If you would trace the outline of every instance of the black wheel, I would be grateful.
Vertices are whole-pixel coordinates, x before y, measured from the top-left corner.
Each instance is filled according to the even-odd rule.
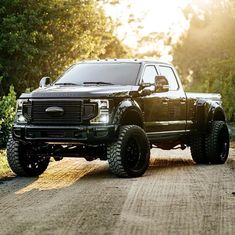
[[[190,147],[192,159],[193,159],[195,163],[199,164],[203,164],[208,163],[208,161],[206,157],[205,140],[206,142],[204,134],[199,132],[195,132],[197,133],[193,133],[190,140]]]
[[[228,128],[225,122],[221,121],[214,121],[212,124],[210,132],[206,138],[206,153],[208,160],[211,164],[224,164],[227,159],[229,151],[229,133]]]
[[[138,177],[144,174],[149,165],[150,151],[150,147],[148,139],[144,131],[140,127],[133,125],[128,125],[120,128],[119,136],[117,141],[108,146],[107,152],[107,156],[110,168],[113,173],[118,176],[123,177]]]
[[[24,144],[20,142],[15,140],[10,136],[10,137],[7,144],[7,159],[10,167],[14,173],[20,176],[37,176],[41,174],[47,169],[49,162],[49,158],[47,157],[40,157],[33,152],[31,144]]]

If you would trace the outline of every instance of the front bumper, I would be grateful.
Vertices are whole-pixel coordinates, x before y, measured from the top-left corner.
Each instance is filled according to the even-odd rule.
[[[45,126],[25,125],[21,125],[15,124],[13,127],[13,137],[16,139],[21,140],[49,142],[81,142],[95,144],[95,143],[99,144],[113,141],[117,137],[116,135],[117,131],[116,131],[118,127],[114,125],[92,126]]]

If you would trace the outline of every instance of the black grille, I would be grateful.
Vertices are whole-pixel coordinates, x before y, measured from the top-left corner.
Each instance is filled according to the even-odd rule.
[[[83,108],[82,101],[80,100],[36,100],[32,101],[32,106],[31,123],[36,124],[56,124],[54,125],[61,124],[78,124],[82,122],[82,112]],[[58,107],[62,109],[64,113],[54,113],[53,115],[50,113],[46,112],[46,108],[47,109],[52,107]]]

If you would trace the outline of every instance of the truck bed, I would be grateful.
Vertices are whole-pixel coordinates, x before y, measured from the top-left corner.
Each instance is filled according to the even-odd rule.
[[[207,99],[215,101],[221,102],[221,95],[218,93],[202,93],[190,92],[186,92],[186,94],[187,98],[196,99],[204,99],[208,100]]]

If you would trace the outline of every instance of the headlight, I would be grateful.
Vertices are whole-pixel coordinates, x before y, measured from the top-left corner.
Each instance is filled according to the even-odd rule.
[[[17,108],[16,106],[17,111],[20,110],[22,110],[24,101],[23,99],[18,99],[17,102]]]
[[[19,99],[17,100],[16,115],[16,122],[21,123],[25,123],[27,122],[25,117],[23,115],[23,104],[25,100]]]
[[[89,101],[98,103],[98,114],[94,119],[90,120],[90,123],[93,124],[102,124],[109,123],[109,100],[103,99],[99,99],[95,100],[91,100]]]

